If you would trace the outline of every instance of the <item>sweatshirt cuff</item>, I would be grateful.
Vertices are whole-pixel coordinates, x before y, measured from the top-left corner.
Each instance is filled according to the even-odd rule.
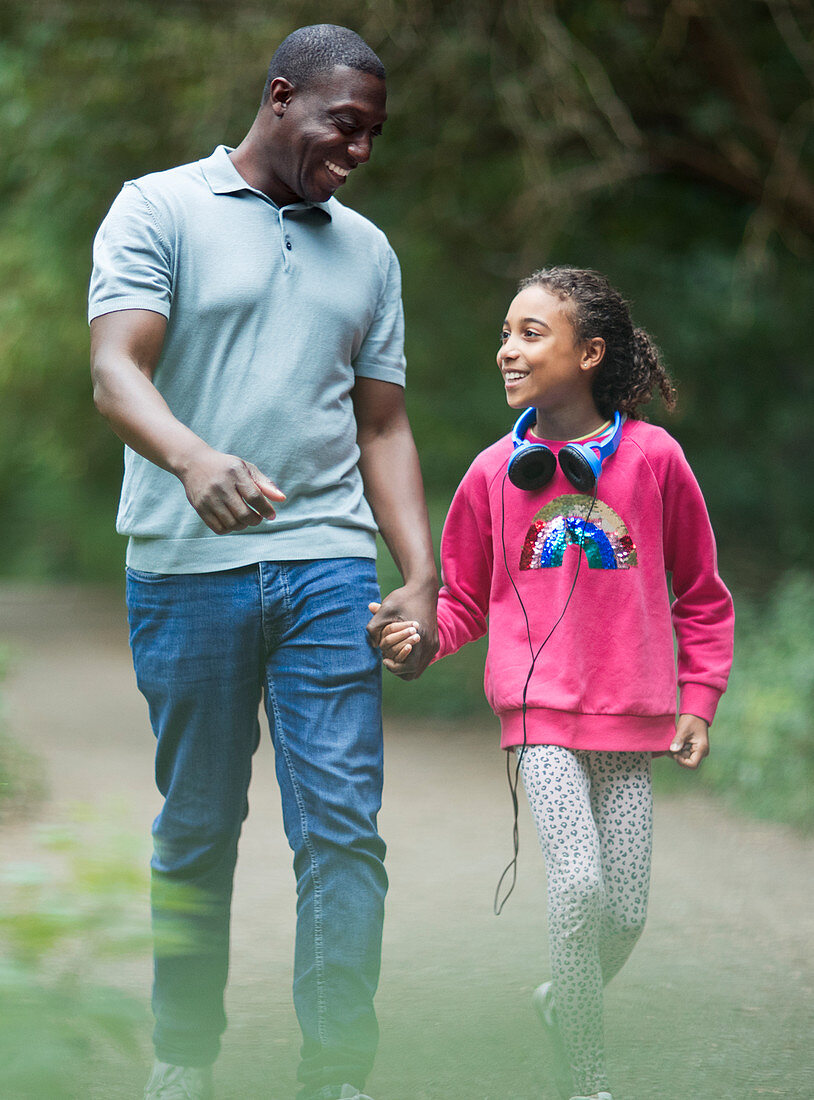
[[[438,626],[438,630],[439,648],[435,656],[431,659],[430,664],[433,664],[441,659],[452,651],[445,634],[441,623],[439,621]]]
[[[703,719],[711,725],[714,718],[718,703],[722,694],[721,690],[699,683],[690,682],[682,685],[680,689],[679,702],[679,714],[689,713]]]

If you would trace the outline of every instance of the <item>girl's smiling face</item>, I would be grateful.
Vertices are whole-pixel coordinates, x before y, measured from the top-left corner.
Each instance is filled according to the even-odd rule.
[[[503,324],[497,362],[503,376],[507,402],[511,408],[520,409],[534,407],[555,415],[588,407],[595,410],[591,389],[595,371],[604,354],[604,342],[600,337],[578,342],[567,303],[538,285],[521,290],[513,300]]]

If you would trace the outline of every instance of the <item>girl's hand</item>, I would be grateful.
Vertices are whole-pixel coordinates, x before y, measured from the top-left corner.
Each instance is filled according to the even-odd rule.
[[[400,628],[408,624],[416,626],[419,638],[411,643],[411,649],[397,669],[389,665],[385,666],[405,680],[417,679],[429,664],[438,650],[438,634],[436,616],[436,608],[438,593],[437,582],[411,585],[407,584],[388,593],[382,601],[369,605],[374,614],[366,628],[370,644],[375,648],[381,648],[382,633],[387,625],[395,624]]]
[[[412,651],[413,647],[421,640],[418,631],[418,623],[413,621],[409,622],[398,621],[388,624],[382,629],[380,639],[380,647],[383,657],[383,664],[389,670],[398,674],[401,666]],[[381,605],[377,603],[371,603],[368,609],[375,615]]]
[[[710,751],[708,729],[708,723],[699,717],[689,714],[680,714],[676,726],[676,734],[670,747],[670,751],[676,761],[680,766],[691,769],[697,769],[703,759],[708,755]]]

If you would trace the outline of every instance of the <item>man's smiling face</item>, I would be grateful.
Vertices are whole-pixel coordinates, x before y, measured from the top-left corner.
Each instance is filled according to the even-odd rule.
[[[275,81],[270,104],[279,120],[271,169],[276,183],[269,196],[280,205],[301,201],[324,202],[344,183],[350,171],[369,159],[374,138],[380,134],[386,117],[386,83],[374,75],[343,66],[339,66],[316,77],[305,87],[297,88],[282,80]]]

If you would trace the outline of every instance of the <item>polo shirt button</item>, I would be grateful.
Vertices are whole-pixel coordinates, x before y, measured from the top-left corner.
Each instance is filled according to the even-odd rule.
[[[291,250],[292,248],[292,244],[290,239],[286,239],[285,244],[285,246],[287,250]]]

